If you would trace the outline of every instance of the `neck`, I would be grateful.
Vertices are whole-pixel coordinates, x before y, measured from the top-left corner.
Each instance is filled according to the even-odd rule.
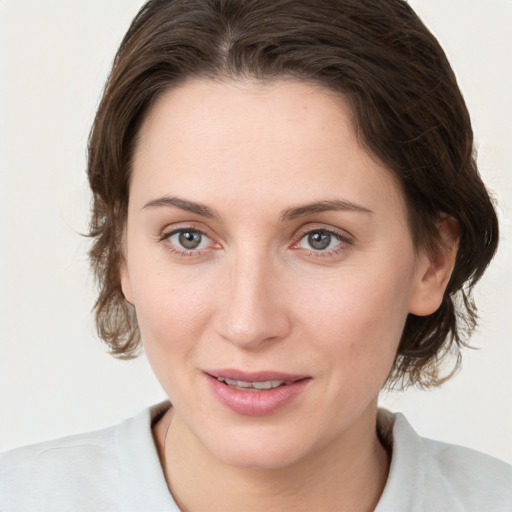
[[[206,510],[241,511],[281,510],[286,511],[335,510],[339,512],[368,512],[374,510],[385,485],[389,466],[389,456],[377,438],[376,429],[376,406],[363,413],[367,416],[362,423],[366,428],[356,425],[352,431],[305,458],[291,465],[275,469],[258,469],[234,467],[216,458],[188,429],[171,408],[155,428],[155,436],[168,485],[180,509],[187,512]]]

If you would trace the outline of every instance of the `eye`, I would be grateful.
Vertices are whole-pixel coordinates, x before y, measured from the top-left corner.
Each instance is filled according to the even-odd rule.
[[[189,228],[187,229],[183,229],[175,230],[163,236],[162,239],[167,239],[175,250],[186,252],[191,251],[198,251],[207,247],[212,244],[212,240],[202,232],[198,230]]]
[[[296,245],[301,248],[317,251],[323,251],[328,252],[337,249],[342,243],[347,241],[342,236],[328,230],[322,229],[317,229],[305,233]]]

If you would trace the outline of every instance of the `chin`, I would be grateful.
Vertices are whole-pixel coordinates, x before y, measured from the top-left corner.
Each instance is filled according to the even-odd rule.
[[[265,470],[278,469],[292,465],[304,458],[309,451],[305,442],[297,436],[289,435],[281,431],[276,433],[261,427],[257,428],[233,431],[226,430],[221,433],[221,438],[207,440],[205,444],[208,450],[219,460],[228,465],[240,468]]]
[[[283,449],[282,447],[270,448],[268,446],[264,448],[258,447],[244,447],[239,450],[237,446],[234,451],[231,446],[224,449],[221,447],[216,447],[217,453],[213,454],[225,464],[238,468],[244,469],[261,470],[275,470],[291,466],[300,460],[300,455],[294,450]]]

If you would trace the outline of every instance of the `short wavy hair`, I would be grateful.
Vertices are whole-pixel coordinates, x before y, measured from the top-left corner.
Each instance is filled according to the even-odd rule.
[[[441,375],[441,361],[449,354],[453,356],[452,371],[460,364],[460,353],[476,324],[477,315],[471,292],[497,250],[498,224],[493,204],[477,170],[470,118],[451,66],[438,42],[406,2],[399,0],[155,0],[147,2],[135,17],[118,50],[90,133],[88,153],[88,175],[93,195],[90,235],[94,241],[89,255],[100,293],[94,306],[99,336],[107,343],[112,354],[122,359],[136,356],[141,344],[134,308],[124,299],[120,283],[121,241],[127,213],[132,158],[140,126],[153,102],[165,91],[196,77],[270,80],[286,76],[321,85],[340,94],[350,105],[355,129],[361,144],[399,178],[407,207],[409,225],[415,247],[435,252],[441,242],[436,225],[443,214],[459,222],[460,240],[455,266],[439,310],[428,316],[408,316],[388,384],[399,388],[414,384],[425,387],[435,386],[454,372]]]

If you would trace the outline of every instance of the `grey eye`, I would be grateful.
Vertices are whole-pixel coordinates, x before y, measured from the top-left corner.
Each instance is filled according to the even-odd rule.
[[[314,230],[304,234],[298,245],[302,248],[317,251],[322,251],[331,250],[343,243],[342,237],[327,230],[318,229],[320,230]]]
[[[186,251],[193,251],[206,248],[211,244],[211,239],[203,233],[199,231],[190,229],[183,229],[181,230],[177,230],[166,237],[173,246],[179,249],[182,249]]]
[[[313,232],[308,235],[307,238],[310,247],[316,250],[323,250],[327,248],[331,244],[332,238],[332,234],[325,232]]]
[[[178,239],[179,243],[183,248],[188,249],[195,249],[199,247],[201,243],[202,239],[202,234],[200,233],[189,231],[183,231],[178,233]]]

